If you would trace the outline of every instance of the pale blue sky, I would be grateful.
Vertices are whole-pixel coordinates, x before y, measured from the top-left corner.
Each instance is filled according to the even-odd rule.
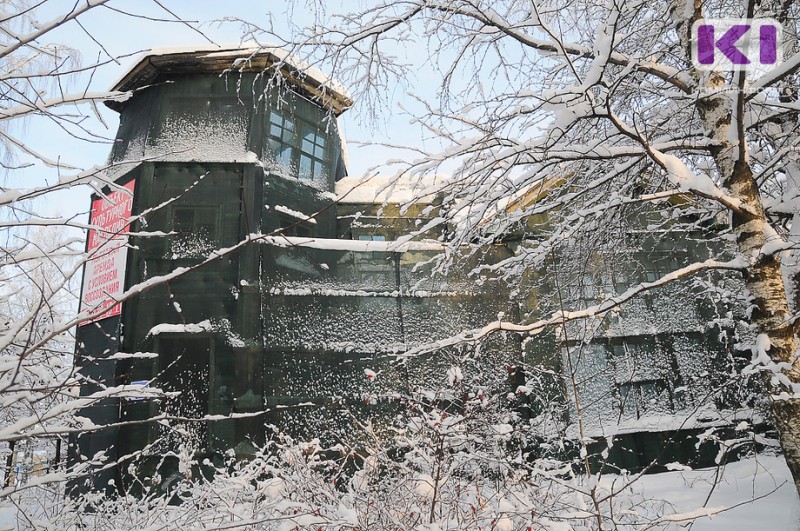
[[[100,69],[94,74],[89,87],[93,91],[107,90],[134,62],[135,53],[155,47],[209,43],[204,37],[184,25],[176,23],[169,24],[131,18],[102,7],[92,11],[79,20],[83,27],[113,56],[134,54],[120,60],[120,64],[111,64]],[[224,2],[209,0],[173,0],[164,3],[182,18],[201,22],[204,33],[217,43],[234,43],[240,40],[241,32],[237,24],[213,22],[226,17],[245,18],[257,23],[265,23],[270,10],[276,30],[284,20],[288,38],[290,25],[304,25],[312,21],[311,11],[303,0],[294,3],[283,1],[231,0]],[[384,142],[422,145],[420,127],[409,124],[409,119],[396,107],[384,113],[385,119],[377,124],[360,120],[356,109],[342,116],[342,126],[348,142],[351,175],[361,175],[390,158],[398,158],[398,154],[379,147],[356,147],[358,141]],[[55,126],[34,119],[28,122],[24,131],[16,131],[33,149],[82,168],[103,164],[109,152],[109,144],[81,142],[74,140]],[[71,22],[51,34],[49,41],[65,43],[81,52],[85,64],[107,56],[77,23]],[[41,209],[49,215],[85,212],[88,208],[88,190],[82,189],[50,196]],[[148,0],[112,0],[109,5],[115,8],[159,18],[169,18],[168,14]],[[39,184],[45,179],[51,182],[58,176],[54,170],[38,167],[23,171],[7,184],[25,188]],[[118,125],[116,113],[100,105],[107,128],[100,126],[104,135],[113,139]],[[334,1],[324,3],[327,14],[346,8],[353,8],[358,2]],[[84,90],[87,81],[75,81],[70,90]],[[399,92],[395,104],[414,105]],[[63,8],[62,1],[52,3]],[[40,19],[51,18],[43,14]]]

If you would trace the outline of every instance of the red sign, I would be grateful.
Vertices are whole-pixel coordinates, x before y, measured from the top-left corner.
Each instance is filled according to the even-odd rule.
[[[115,301],[123,294],[127,256],[127,236],[132,208],[135,179],[122,186],[126,190],[116,190],[110,193],[106,197],[94,200],[90,217],[90,224],[95,228],[89,229],[87,250],[89,258],[85,265],[82,290],[81,310],[91,312],[92,317],[80,325],[84,325],[102,319],[121,314],[121,303]]]

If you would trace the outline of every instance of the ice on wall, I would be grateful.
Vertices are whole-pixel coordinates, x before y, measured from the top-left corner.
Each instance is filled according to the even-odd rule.
[[[184,258],[204,258],[217,248],[216,243],[211,235],[201,230],[195,232],[185,233],[174,235],[169,239],[169,248],[165,257],[172,260]]]
[[[314,351],[338,351],[377,352],[387,350],[403,350],[402,336],[399,317],[396,312],[394,300],[380,298],[350,298],[303,296],[269,296],[265,306],[269,324],[265,333],[267,343],[271,346],[283,348],[291,347]]]
[[[112,151],[111,164],[117,164],[124,161],[133,163],[146,160],[214,162],[257,162],[256,155],[248,151],[248,116],[253,114],[252,95],[248,95],[245,87],[237,87],[235,79],[208,77],[203,79],[191,77],[152,87],[139,97],[132,100],[122,114],[118,144]]]
[[[599,427],[615,425],[619,416],[619,405],[613,394],[614,385],[605,348],[597,344],[580,344],[578,347],[562,348],[562,364],[567,392],[566,397],[570,407],[570,418],[574,424],[573,428],[577,429],[578,412],[576,407],[581,407],[584,426],[590,433],[572,433],[573,436],[590,435]]]
[[[606,343],[578,343],[562,350],[562,361],[570,407],[570,435],[578,437],[578,413],[575,403],[575,392],[581,407],[581,418],[585,436],[604,436],[610,434],[643,431],[666,431],[724,424],[723,417],[735,413],[718,411],[709,396],[714,387],[710,377],[713,363],[719,363],[721,354],[708,345],[701,334],[688,332],[683,334],[631,336]]]

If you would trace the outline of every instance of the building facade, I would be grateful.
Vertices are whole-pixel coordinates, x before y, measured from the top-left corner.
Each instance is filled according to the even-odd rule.
[[[163,457],[182,445],[213,460],[230,451],[246,459],[262,447],[273,426],[296,437],[357,444],[360,424],[388,425],[403,411],[403,397],[415,390],[453,387],[452,367],[470,363],[495,393],[521,396],[524,364],[550,367],[564,407],[542,425],[580,439],[566,427],[575,420],[566,383],[574,379],[592,404],[582,410],[593,437],[679,432],[688,427],[679,420],[694,415],[693,431],[723,420],[718,416],[697,418],[698,391],[708,384],[695,377],[729,354],[697,315],[688,320],[662,318],[698,309],[667,307],[675,298],[667,292],[649,296],[604,323],[591,338],[570,333],[565,341],[553,336],[522,342],[520,337],[498,334],[481,346],[443,348],[398,361],[398,355],[495,320],[500,313],[512,320],[533,319],[547,311],[550,295],[532,287],[524,297],[510,297],[511,288],[500,282],[477,282],[469,273],[478,258],[468,258],[443,273],[434,270],[442,247],[438,232],[422,238],[403,238],[419,224],[437,215],[437,196],[425,197],[404,209],[392,195],[367,197],[347,175],[345,151],[336,118],[352,104],[343,87],[277,49],[186,50],[152,53],[142,58],[113,88],[132,93],[128,99],[109,103],[120,115],[119,132],[109,160],[108,177],[129,198],[130,234],[120,272],[126,297],[118,312],[108,308],[78,328],[76,358],[84,379],[84,396],[113,385],[157,388],[176,396],[172,399],[129,399],[112,396],[87,407],[83,415],[100,428],[72,440],[72,462],[103,452],[120,463],[94,475],[93,485],[128,490],[130,456],[136,455],[137,477],[170,476],[178,467]],[[617,457],[624,467],[635,468],[653,453],[633,445]],[[492,262],[511,255],[517,242],[507,241],[483,252],[479,260]],[[83,311],[96,308],[86,295],[108,278],[87,272],[84,280]],[[524,423],[556,410],[546,404],[529,404],[518,418]],[[572,298],[594,298],[592,282],[571,281]],[[644,263],[659,267],[657,241],[644,242]]]
[[[114,88],[134,93],[127,101],[110,103],[120,114],[119,134],[109,161],[110,178],[132,193],[130,237],[124,272],[124,288],[143,288],[122,304],[119,316],[108,310],[78,328],[76,359],[86,380],[81,392],[86,395],[111,384],[157,388],[180,396],[172,400],[108,398],[83,411],[95,424],[109,426],[73,440],[73,460],[105,450],[112,460],[135,454],[143,477],[165,466],[163,455],[185,444],[201,455],[222,456],[228,449],[245,458],[262,446],[272,425],[296,437],[321,437],[329,444],[359,437],[352,420],[391,419],[401,405],[398,397],[416,385],[435,388],[445,382],[453,359],[443,350],[396,364],[397,354],[480,325],[510,307],[509,296],[478,285],[459,270],[432,276],[433,258],[443,249],[438,241],[399,241],[434,199],[400,215],[399,205],[338,201],[335,183],[347,174],[336,117],[352,103],[345,94],[313,69],[302,69],[279,50],[175,51],[145,56]],[[519,342],[513,338],[482,354],[506,381],[503,359],[518,357],[519,347],[499,348]],[[124,480],[128,460],[95,477],[95,485]],[[91,308],[86,286],[96,285],[85,279],[83,309]]]

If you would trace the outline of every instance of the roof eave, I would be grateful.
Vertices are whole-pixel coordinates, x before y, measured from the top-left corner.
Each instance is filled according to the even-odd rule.
[[[195,51],[183,51],[168,53],[147,53],[112,87],[112,91],[123,92],[136,91],[153,83],[161,74],[222,73],[229,72],[233,74],[251,72],[262,72],[278,65],[282,76],[305,96],[318,103],[338,116],[354,104],[344,88],[334,81],[325,79],[323,74],[310,67],[306,71],[292,64],[286,57],[282,58],[270,51],[256,48],[232,48]],[[106,101],[105,105],[119,112],[126,104],[122,101]]]

